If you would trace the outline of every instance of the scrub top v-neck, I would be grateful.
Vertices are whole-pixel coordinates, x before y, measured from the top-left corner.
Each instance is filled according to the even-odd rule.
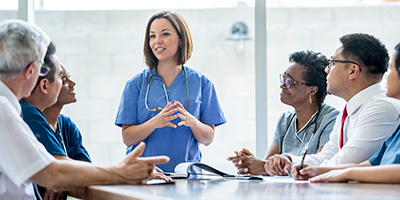
[[[199,143],[195,138],[190,128],[185,126],[180,126],[176,128],[167,127],[159,128],[152,132],[144,141],[146,144],[146,148],[142,156],[149,156],[166,155],[170,157],[170,162],[166,164],[161,164],[157,166],[167,172],[173,172],[176,165],[182,162],[200,162],[202,156],[199,147]],[[187,75],[189,96],[188,108],[186,110],[204,124],[217,126],[226,122],[225,117],[223,113],[217,97],[216,91],[212,82],[204,74],[185,66]],[[126,83],[122,96],[115,123],[117,126],[128,125],[138,125],[144,123],[156,115],[161,111],[152,112],[147,110],[145,106],[145,97],[147,86],[148,77],[154,73],[154,70],[146,69],[137,74]],[[150,109],[159,107],[163,108],[167,104],[161,79],[156,77],[151,82],[148,93],[148,106]],[[186,86],[184,73],[182,69],[167,91],[168,97],[171,102],[178,101],[185,107],[186,97]],[[134,145],[127,148],[127,153],[133,150],[138,145]],[[170,121],[175,124],[180,123],[180,118]]]

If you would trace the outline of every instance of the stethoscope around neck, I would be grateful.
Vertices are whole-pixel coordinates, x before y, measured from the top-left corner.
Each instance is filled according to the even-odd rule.
[[[170,101],[167,93],[166,86],[165,82],[162,76],[157,73],[156,68],[154,73],[148,77],[147,84],[147,86],[145,98],[145,106],[148,111],[152,112],[156,112],[158,108],[159,111],[163,110],[162,109],[161,107],[150,109],[148,106],[148,93],[150,88],[151,82],[153,79],[151,78],[157,77],[161,79],[163,87],[164,93],[166,100],[166,106]],[[186,70],[184,66],[182,66],[182,68],[184,72],[186,89],[186,101],[185,108],[187,111],[188,107],[188,100],[189,96],[188,87],[188,82],[187,77]]]
[[[314,128],[311,136],[307,143],[304,145],[306,145],[304,150],[307,151],[310,146],[312,141],[313,141],[315,134],[316,136],[317,126],[317,122],[319,115],[321,111],[322,105],[321,105],[314,116],[313,125],[314,123]],[[302,149],[303,148],[301,148],[305,142],[304,140],[305,135],[304,133],[303,139],[300,139],[297,134],[295,134],[296,138],[301,142],[298,150],[298,154],[299,156]],[[285,136],[286,136],[290,126],[293,120],[294,120],[295,114],[291,117],[291,118],[287,127],[286,130]],[[280,153],[282,153],[282,149],[281,148],[283,144],[283,138],[281,142]],[[307,129],[310,125],[311,127],[311,123],[310,123],[303,129]],[[319,136],[320,138],[322,134],[320,134]],[[319,144],[319,141],[318,142]]]

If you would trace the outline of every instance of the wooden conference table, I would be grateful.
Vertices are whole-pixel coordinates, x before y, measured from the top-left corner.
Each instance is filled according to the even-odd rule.
[[[342,200],[351,199],[382,199],[386,200],[393,199],[400,199],[400,184],[375,184],[353,183],[310,183],[306,181],[295,181],[289,178],[275,177],[268,177],[263,180],[241,180],[225,179],[203,180],[175,180],[175,184],[147,185],[125,185],[103,186],[93,186],[87,187],[85,193],[86,199],[93,200],[93,199],[100,200],[104,199],[111,200],[151,199],[202,199],[206,200],[211,199],[287,199],[295,200],[300,199],[319,199],[323,200],[336,199]]]

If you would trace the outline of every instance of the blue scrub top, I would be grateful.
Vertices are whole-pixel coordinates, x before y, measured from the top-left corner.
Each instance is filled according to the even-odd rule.
[[[176,165],[182,162],[200,162],[202,156],[199,147],[199,143],[195,138],[190,128],[185,126],[178,126],[177,128],[165,127],[156,129],[144,140],[146,147],[142,156],[146,157],[149,156],[166,155],[170,157],[169,163],[156,165],[166,172],[173,172]],[[212,82],[202,73],[185,66],[187,77],[189,94],[188,111],[190,113],[200,121],[205,124],[218,126],[226,122],[226,120],[217,97],[216,91]],[[145,99],[148,77],[154,73],[154,70],[146,69],[137,74],[126,83],[121,99],[116,119],[115,124],[120,127],[124,124],[129,125],[138,125],[143,123],[157,115],[161,111],[152,112],[148,111],[145,106]],[[161,79],[153,76],[148,94],[148,107],[151,109],[160,107],[163,108],[167,103]],[[182,69],[169,88],[166,88],[170,102],[179,101],[185,108],[186,100],[186,89],[185,76]],[[127,153],[133,150],[137,145],[127,147]],[[175,124],[180,123],[180,118],[170,121]]]
[[[61,114],[60,114],[58,118],[58,120],[65,145],[68,153],[68,157],[75,160],[79,160],[84,161],[91,162],[91,158],[90,158],[89,154],[83,145],[83,140],[80,131],[74,122],[68,117]],[[58,130],[56,134],[59,134]]]
[[[22,109],[22,113],[24,121],[28,124],[38,140],[43,144],[48,152],[53,155],[58,155],[67,156],[63,147],[59,130],[56,134],[47,122],[44,114],[41,110],[27,102],[23,100],[20,100],[20,104]],[[86,161],[91,162],[90,156],[82,144],[82,138],[81,134],[79,130],[69,117],[61,115],[58,118],[64,142],[68,153],[68,157],[72,159]]]
[[[370,164],[373,166],[377,165],[394,164],[400,164],[400,133],[399,135],[400,129],[400,125],[399,125],[392,135],[384,142],[382,146],[369,160]]]

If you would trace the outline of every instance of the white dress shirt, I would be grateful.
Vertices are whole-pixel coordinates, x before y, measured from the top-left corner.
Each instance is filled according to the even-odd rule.
[[[329,140],[319,154],[307,155],[304,162],[314,166],[334,166],[349,163],[360,163],[369,159],[381,146],[386,139],[394,132],[400,121],[400,101],[386,96],[385,91],[379,83],[367,88],[358,93],[347,102],[348,117],[345,121],[343,131],[343,142],[344,146],[340,150],[339,143],[340,133],[343,110],[338,116]],[[300,162],[302,157],[290,155],[294,164]]]
[[[0,164],[0,199],[19,199],[23,200],[28,199],[35,199],[32,184],[28,179],[55,160],[53,156],[48,153],[42,144],[38,142],[28,125],[23,120],[20,115],[21,113],[21,108],[15,95],[1,80],[0,83]]]

